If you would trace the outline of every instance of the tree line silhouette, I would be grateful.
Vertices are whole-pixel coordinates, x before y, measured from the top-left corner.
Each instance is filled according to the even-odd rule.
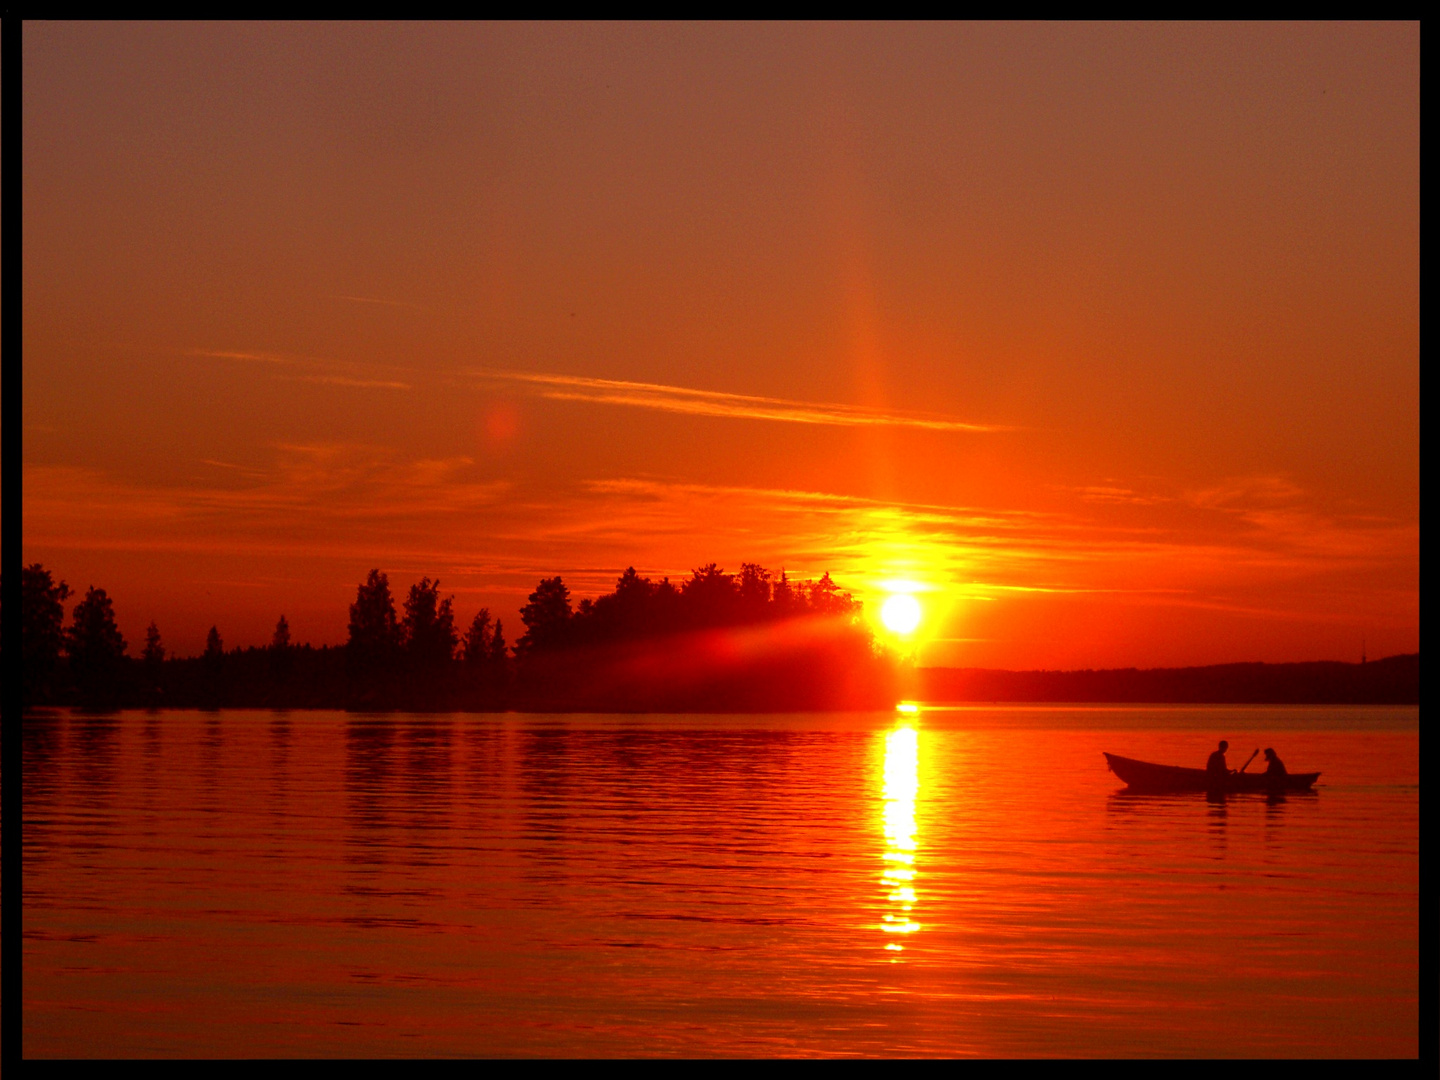
[[[22,568],[22,676],[24,703],[89,707],[266,708],[344,708],[361,710],[772,711],[890,707],[903,692],[930,701],[1244,702],[1259,703],[1418,703],[1419,655],[1409,654],[1366,663],[1236,664],[1196,668],[1059,672],[932,668],[910,671],[873,641],[858,603],[828,577],[798,583],[748,562],[733,576],[711,562],[682,582],[653,581],[628,568],[609,594],[575,603],[560,576],[542,579],[520,612],[525,630],[511,649],[501,622],[482,607],[461,634],[455,618],[453,597],[441,597],[440,582],[426,577],[411,587],[398,611],[386,574],[374,569],[357,587],[344,646],[295,645],[282,614],[268,646],[226,650],[218,628],[211,626],[199,657],[169,657],[156,624],[150,622],[138,657],[130,655],[105,589],[89,587],[65,620],[71,589],[38,563]]]
[[[462,634],[456,621],[453,596],[441,596],[440,580],[425,577],[410,588],[398,610],[386,573],[373,569],[357,587],[344,647],[295,645],[283,614],[268,646],[226,650],[218,628],[212,625],[200,657],[168,657],[158,626],[150,622],[139,657],[131,657],[105,589],[90,587],[64,622],[70,587],[37,562],[22,569],[22,675],[26,705],[61,704],[97,708],[150,706],[390,709],[687,711],[867,708],[892,705],[898,692],[896,659],[875,643],[858,603],[826,575],[800,583],[749,562],[733,575],[710,562],[679,584],[651,580],[628,567],[610,593],[574,604],[561,576],[542,579],[520,612],[525,631],[510,648],[501,620],[481,607]]]

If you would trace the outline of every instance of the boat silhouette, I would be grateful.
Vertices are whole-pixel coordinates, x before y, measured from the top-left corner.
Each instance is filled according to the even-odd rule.
[[[1276,776],[1262,773],[1233,772],[1219,778],[1202,769],[1156,764],[1103,752],[1108,766],[1131,790],[1151,792],[1182,792],[1247,791],[1264,792],[1309,790],[1321,773],[1289,773]]]

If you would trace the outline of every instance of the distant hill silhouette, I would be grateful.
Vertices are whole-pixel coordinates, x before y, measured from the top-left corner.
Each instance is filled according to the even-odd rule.
[[[1236,663],[1201,667],[1056,671],[1017,671],[965,668],[921,668],[915,672],[914,696],[921,701],[946,702],[1224,703],[1243,704],[1419,704],[1419,653],[1393,656],[1370,662]]]

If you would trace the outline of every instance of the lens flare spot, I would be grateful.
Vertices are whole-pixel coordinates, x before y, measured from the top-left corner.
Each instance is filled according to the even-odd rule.
[[[481,430],[486,440],[494,446],[502,446],[513,441],[519,432],[521,424],[520,412],[516,405],[507,401],[491,402],[483,413],[481,419]]]

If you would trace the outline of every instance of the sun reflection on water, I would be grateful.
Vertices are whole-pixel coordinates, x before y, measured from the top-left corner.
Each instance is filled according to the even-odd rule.
[[[918,788],[918,737],[914,727],[902,726],[886,733],[885,741],[883,791],[883,823],[886,845],[881,883],[887,890],[888,908],[884,913],[881,928],[887,935],[907,935],[922,928],[912,917],[916,896],[914,887],[916,875],[916,834],[915,801]],[[887,941],[886,949],[895,952],[903,951],[903,939]]]

